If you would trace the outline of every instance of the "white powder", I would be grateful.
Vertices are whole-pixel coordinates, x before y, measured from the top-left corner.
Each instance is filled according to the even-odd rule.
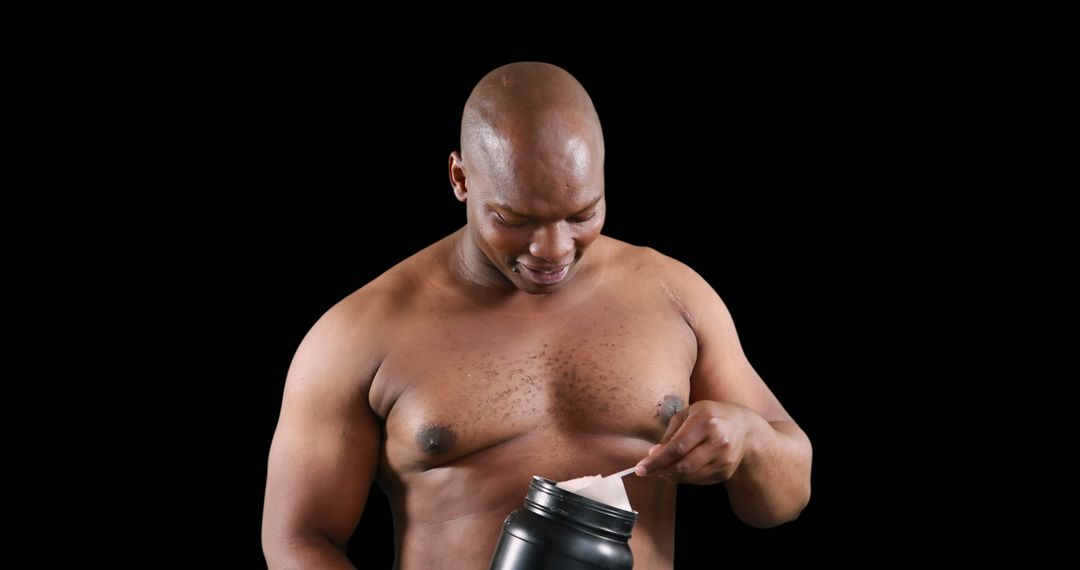
[[[620,476],[614,476],[605,478],[600,475],[582,477],[557,483],[557,487],[565,490],[606,504],[610,506],[628,511],[633,511]]]

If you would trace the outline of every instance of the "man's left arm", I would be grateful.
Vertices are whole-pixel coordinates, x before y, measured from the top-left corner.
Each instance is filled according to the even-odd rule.
[[[697,339],[698,356],[691,378],[691,405],[673,417],[663,438],[638,465],[638,475],[653,474],[681,483],[698,484],[725,483],[733,511],[744,523],[758,527],[775,526],[796,518],[809,501],[812,450],[810,441],[749,363],[742,349],[730,314],[719,297],[703,279],[684,265],[672,284],[663,284],[686,310],[687,319]]]

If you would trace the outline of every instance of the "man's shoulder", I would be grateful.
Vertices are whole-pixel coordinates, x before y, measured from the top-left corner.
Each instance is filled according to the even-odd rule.
[[[401,261],[377,277],[343,299],[330,309],[327,314],[348,321],[369,323],[399,318],[406,311],[415,306],[419,296],[423,294],[429,284],[430,276],[426,276],[419,268],[434,265],[434,258],[437,254],[434,250],[440,243],[436,243]]]
[[[646,270],[651,275],[671,280],[681,280],[691,278],[697,275],[692,269],[682,262],[651,247],[634,245],[608,236],[604,236],[610,262],[615,267],[633,273],[639,273]]]
[[[615,269],[615,282],[629,290],[654,294],[662,298],[676,298],[682,306],[698,306],[711,303],[716,296],[715,290],[702,276],[686,264],[653,248],[634,245],[608,237],[605,246],[608,250],[609,265]]]

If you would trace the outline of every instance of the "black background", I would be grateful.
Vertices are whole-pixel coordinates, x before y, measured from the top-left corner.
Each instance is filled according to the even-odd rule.
[[[148,221],[172,237],[161,253],[170,260],[163,279],[183,294],[174,317],[197,331],[179,340],[178,387],[188,429],[173,466],[182,479],[175,508],[205,520],[195,529],[165,532],[163,540],[181,540],[176,550],[253,567],[263,565],[259,537],[266,460],[291,355],[307,330],[326,309],[394,264],[464,224],[464,208],[454,200],[446,177],[447,156],[456,147],[461,109],[474,83],[500,63],[537,59],[563,66],[593,95],[607,142],[607,235],[658,250],[697,269],[723,297],[734,316],[747,356],[814,442],[813,500],[799,520],[773,530],[751,530],[732,517],[722,486],[680,488],[677,536],[678,568],[718,566],[688,562],[731,557],[784,561],[844,557],[851,543],[881,540],[897,512],[912,506],[895,493],[881,494],[896,467],[886,458],[900,451],[881,442],[888,428],[880,413],[903,395],[904,348],[897,351],[895,330],[911,319],[918,304],[906,298],[917,278],[905,249],[909,205],[919,200],[919,152],[910,141],[927,126],[921,96],[934,79],[912,74],[907,54],[869,42],[857,50],[821,38],[676,48],[518,49],[501,45],[467,51],[457,47],[414,55],[391,44],[360,47],[307,34],[297,43],[244,40],[191,56],[181,51],[168,55],[170,69],[188,68],[162,84],[164,129],[173,138],[162,161],[172,214]],[[384,496],[375,487],[349,552],[361,568],[389,568],[393,547],[389,514]]]

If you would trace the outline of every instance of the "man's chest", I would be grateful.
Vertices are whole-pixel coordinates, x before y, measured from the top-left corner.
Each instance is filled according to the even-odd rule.
[[[427,324],[409,327],[384,361],[373,384],[375,410],[386,418],[387,443],[401,456],[415,456],[417,461],[440,463],[526,433],[542,430],[557,435],[600,434],[655,440],[663,434],[668,418],[689,401],[689,379],[696,358],[696,343],[691,329],[671,307],[618,307],[601,305],[590,310],[519,318],[507,313],[470,313],[430,315]]]

